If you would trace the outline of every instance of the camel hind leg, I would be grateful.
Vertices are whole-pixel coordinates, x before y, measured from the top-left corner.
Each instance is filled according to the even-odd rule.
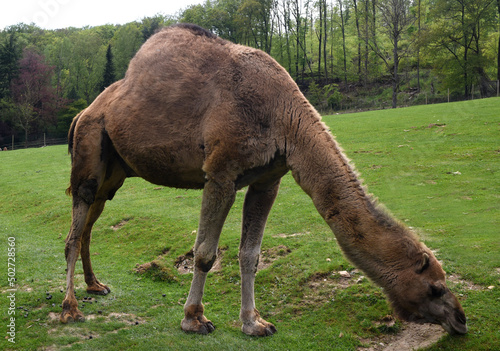
[[[85,279],[88,286],[87,292],[105,294],[109,293],[109,288],[101,283],[96,279],[91,266],[89,250],[92,226],[101,214],[106,200],[110,199],[123,183],[126,174],[117,159],[108,137],[101,128],[95,128],[95,126],[89,123],[82,126],[84,138],[78,138],[78,130],[76,131],[73,156],[71,179],[71,192],[73,197],[72,220],[71,228],[66,241],[65,253],[67,264],[67,286],[66,295],[63,301],[63,310],[59,320],[64,323],[75,321],[84,321],[84,316],[78,309],[78,303],[75,297],[74,276],[76,261],[81,253]]]
[[[108,165],[107,172],[110,176],[105,179],[96,196],[96,200],[91,206],[88,214],[87,223],[82,236],[82,244],[80,250],[86,285],[87,283],[87,293],[102,295],[107,295],[111,291],[109,287],[99,282],[95,276],[92,268],[90,256],[90,247],[92,227],[102,212],[106,201],[111,200],[115,193],[121,186],[125,180],[126,176],[122,169],[117,162],[114,162]]]
[[[98,200],[92,204],[92,205],[87,216],[87,224],[81,238],[81,246],[80,253],[84,273],[85,281],[87,285],[87,292],[90,293],[100,295],[106,295],[110,292],[110,288],[98,281],[93,272],[90,257],[90,247],[92,226],[101,214],[104,208],[105,200]]]

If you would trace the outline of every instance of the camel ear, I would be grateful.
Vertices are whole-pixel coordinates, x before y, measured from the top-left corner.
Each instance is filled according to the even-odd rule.
[[[422,255],[422,259],[419,263],[418,268],[417,266],[416,272],[417,274],[421,274],[423,271],[429,267],[429,263],[430,259],[428,254],[424,252]]]

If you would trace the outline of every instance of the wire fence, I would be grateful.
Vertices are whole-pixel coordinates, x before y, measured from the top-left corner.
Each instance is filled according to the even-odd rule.
[[[62,138],[51,138],[44,134],[42,138],[37,138],[39,139],[33,140],[23,141],[13,136],[10,142],[6,143],[0,144],[0,151],[16,150],[20,149],[31,148],[36,148],[54,145],[64,145],[68,142],[66,137]]]
[[[465,100],[463,96],[450,94],[449,88],[448,91],[436,94],[423,93],[412,92],[408,93],[400,92],[398,96],[398,107],[402,107],[461,101]],[[60,138],[53,138],[44,133],[43,136],[33,140],[24,141],[18,138],[13,135],[10,142],[6,142],[5,137],[0,144],[0,151],[16,150],[27,148],[36,148],[54,145],[62,145],[67,144],[67,137]],[[323,113],[345,112],[391,108],[391,102],[387,97],[376,99],[358,96],[355,101],[341,101],[339,109],[326,111],[322,110]],[[467,98],[471,100],[500,96],[500,81],[489,81],[481,83],[481,86],[473,85],[470,94]]]

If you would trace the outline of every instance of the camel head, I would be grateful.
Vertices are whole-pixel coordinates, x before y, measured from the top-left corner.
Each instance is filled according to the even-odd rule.
[[[402,320],[419,323],[428,323],[439,324],[450,334],[464,334],[467,332],[466,319],[464,312],[458,300],[448,288],[445,282],[445,273],[440,264],[433,254],[426,248],[426,250],[417,254],[418,257],[414,265],[406,269],[399,274],[395,284],[386,290],[393,307],[397,314]]]

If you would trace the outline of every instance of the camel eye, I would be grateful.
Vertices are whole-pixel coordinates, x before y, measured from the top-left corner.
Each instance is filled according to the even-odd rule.
[[[437,298],[438,298],[444,295],[445,293],[445,289],[432,285],[430,285],[431,296]]]

